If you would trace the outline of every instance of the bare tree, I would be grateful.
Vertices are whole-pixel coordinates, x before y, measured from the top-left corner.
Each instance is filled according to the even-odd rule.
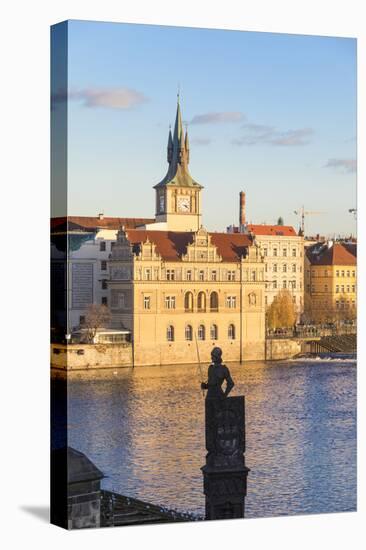
[[[106,305],[91,304],[88,309],[85,316],[84,326],[86,329],[86,338],[89,343],[93,342],[95,336],[99,328],[104,327],[109,324],[111,317],[110,311]]]

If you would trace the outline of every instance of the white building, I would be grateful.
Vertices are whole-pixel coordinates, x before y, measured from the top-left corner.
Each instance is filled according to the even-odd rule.
[[[154,219],[105,217],[101,214],[97,217],[87,217],[71,216],[67,218],[52,218],[51,223],[51,261],[52,327],[64,327],[65,334],[71,334],[83,321],[89,304],[104,304],[108,306],[108,295],[107,282],[109,275],[108,258],[114,244],[118,230],[124,227],[131,229],[153,223]]]

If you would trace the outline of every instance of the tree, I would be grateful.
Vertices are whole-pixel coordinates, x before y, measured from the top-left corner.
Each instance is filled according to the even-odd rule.
[[[295,306],[293,302],[291,293],[287,290],[281,290],[275,297],[272,303],[267,310],[267,324],[269,329],[286,328],[293,327],[296,321],[297,317]]]
[[[85,317],[84,326],[86,329],[86,337],[88,342],[92,343],[97,332],[98,328],[104,327],[110,322],[111,316],[110,312],[107,306],[103,304],[104,305],[91,304],[88,308]]]
[[[283,226],[284,225],[284,221],[282,217],[283,216],[280,216],[277,221],[277,225],[279,226]]]

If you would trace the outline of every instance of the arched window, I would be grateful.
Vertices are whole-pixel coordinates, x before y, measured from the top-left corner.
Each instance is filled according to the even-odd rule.
[[[230,340],[234,340],[235,338],[235,328],[234,324],[230,324],[228,328],[228,337]]]
[[[193,333],[192,326],[190,325],[186,325],[185,330],[185,339],[189,341],[192,341]]]
[[[210,332],[211,340],[217,340],[218,338],[218,328],[216,324],[212,324],[211,327]]]
[[[210,296],[210,310],[213,311],[217,312],[218,310],[218,296],[217,292],[212,292]]]
[[[192,292],[186,292],[185,296],[184,297],[184,307],[186,312],[192,312],[193,310],[193,296]]]
[[[203,325],[199,325],[198,330],[198,339],[201,340],[205,340],[205,326]]]
[[[206,296],[204,292],[199,292],[198,297],[198,311],[203,312],[207,311],[206,310]]]
[[[174,326],[170,325],[167,328],[167,340],[170,341],[174,341]]]

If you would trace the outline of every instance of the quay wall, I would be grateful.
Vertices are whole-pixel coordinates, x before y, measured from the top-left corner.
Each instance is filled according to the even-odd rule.
[[[286,339],[271,339],[266,339],[266,360],[283,360],[290,359],[297,355],[301,353],[303,349],[303,340],[299,339],[290,338]]]
[[[51,367],[64,370],[75,370],[98,369],[118,367],[125,367],[132,366],[132,346],[129,344],[70,344],[66,345],[60,344],[51,344]]]

